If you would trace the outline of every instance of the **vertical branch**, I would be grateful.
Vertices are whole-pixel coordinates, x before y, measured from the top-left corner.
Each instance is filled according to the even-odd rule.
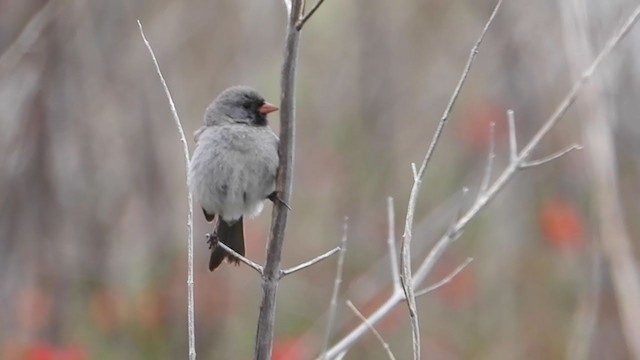
[[[343,234],[340,247],[340,252],[337,267],[336,275],[331,299],[328,319],[323,348],[323,354],[325,353],[330,341],[337,309],[337,301],[338,295],[342,281],[343,266],[345,253],[346,253],[346,246],[348,235],[348,218],[345,218],[343,228]]]
[[[466,65],[447,105],[442,116],[418,171],[414,173],[414,183],[412,187],[408,203],[401,249],[401,274],[402,286],[409,310],[411,323],[414,355],[414,359],[420,359],[420,347],[419,324],[415,301],[415,295],[413,287],[411,260],[411,246],[414,215],[418,197],[421,187],[424,174],[453,108],[465,82],[483,39],[495,17],[503,1],[499,0],[495,6],[479,37],[471,50]]]
[[[193,263],[193,201],[191,193],[187,187],[188,213],[187,221],[188,235],[187,243],[188,255],[187,301],[188,323],[188,342],[189,360],[196,360],[195,343],[194,306],[194,286]],[[185,160],[185,176],[189,174],[190,158],[187,140],[173,100],[170,91],[162,74],[157,60],[150,44],[145,36],[141,22],[138,19],[138,24],[141,35],[154,63],[156,71],[160,79],[169,103],[172,115],[179,134],[183,149]]]
[[[302,0],[292,0],[291,9],[289,13],[283,65],[281,75],[280,137],[279,150],[279,168],[276,180],[276,188],[285,204],[289,202],[291,195],[294,152],[295,118],[295,73],[298,54],[298,43],[300,34],[296,27],[302,4]],[[271,356],[278,284],[280,276],[280,265],[288,212],[283,202],[275,202],[273,211],[270,238],[267,250],[267,257],[262,282],[263,294],[258,321],[255,348],[254,358],[260,360],[269,360]]]

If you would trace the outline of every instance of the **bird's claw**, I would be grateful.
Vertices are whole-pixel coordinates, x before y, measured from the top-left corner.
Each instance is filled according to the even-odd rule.
[[[205,235],[206,239],[206,243],[209,245],[209,249],[213,249],[214,248],[218,245],[219,239],[216,232],[213,233],[206,233]]]
[[[278,191],[274,191],[270,194],[269,194],[267,198],[275,204],[277,202],[281,204],[286,207],[289,211],[292,211],[292,209],[280,196],[279,192]]]

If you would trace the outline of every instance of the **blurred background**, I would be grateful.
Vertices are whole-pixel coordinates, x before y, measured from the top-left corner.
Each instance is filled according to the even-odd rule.
[[[0,359],[180,359],[187,355],[186,284],[186,194],[183,153],[166,99],[135,22],[140,18],[167,80],[190,143],[209,102],[228,85],[245,84],[257,88],[270,102],[279,102],[279,77],[285,28],[285,10],[281,1],[0,0]],[[427,283],[435,282],[470,256],[476,260],[449,285],[418,301],[424,355],[434,359],[625,359],[635,357],[627,342],[629,317],[618,304],[640,301],[618,284],[634,275],[633,266],[621,275],[616,264],[632,264],[638,253],[640,202],[640,103],[640,29],[636,27],[601,68],[566,116],[534,153],[536,159],[576,142],[586,147],[551,163],[519,173],[446,253]],[[339,244],[344,216],[349,217],[349,241],[333,341],[360,323],[343,302],[348,299],[368,315],[392,292],[387,245],[386,197],[394,197],[399,242],[412,180],[410,162],[420,162],[476,38],[496,1],[327,0],[303,30],[298,68],[297,123],[294,188],[282,266],[295,266]],[[416,267],[449,224],[460,206],[460,188],[469,187],[468,205],[478,189],[488,148],[490,122],[496,122],[496,175],[508,162],[505,110],[514,108],[520,147],[540,127],[617,26],[632,12],[636,0],[524,1],[506,1],[485,40],[426,175],[417,210],[413,254]],[[224,266],[210,274],[204,234],[211,230],[199,211],[195,211],[196,348],[200,359],[251,359],[261,290],[258,276],[246,267]],[[311,359],[321,351],[335,271],[336,257],[287,278],[280,284],[274,359]],[[407,310],[401,305],[377,326],[398,359],[410,358],[411,348]],[[248,257],[262,264],[271,211],[269,206],[257,219],[245,222]],[[381,346],[369,333],[348,354],[346,359],[386,359]],[[269,120],[278,129],[278,113]]]

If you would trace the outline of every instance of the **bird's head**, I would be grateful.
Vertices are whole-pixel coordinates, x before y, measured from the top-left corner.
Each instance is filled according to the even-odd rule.
[[[224,90],[211,104],[206,111],[205,120],[205,125],[216,125],[229,122],[240,123],[255,126],[263,126],[267,125],[267,114],[278,110],[277,107],[265,101],[263,97],[255,90],[249,87],[243,86],[236,86]]]

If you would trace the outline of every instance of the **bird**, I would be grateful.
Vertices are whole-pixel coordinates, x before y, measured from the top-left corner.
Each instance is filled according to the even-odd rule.
[[[201,206],[205,218],[209,223],[217,219],[213,233],[209,237],[209,245],[212,250],[209,262],[209,270],[214,271],[225,259],[230,263],[239,264],[239,259],[218,246],[214,241],[219,241],[244,257],[245,245],[243,227],[243,218],[255,217],[262,211],[264,200],[268,199],[274,202],[281,199],[275,189],[275,181],[279,162],[278,151],[279,139],[268,125],[267,115],[278,110],[276,106],[267,102],[255,89],[245,86],[234,86],[225,90],[216,97],[206,109],[204,119],[204,125],[195,132],[196,146],[190,164],[188,178],[188,186],[194,198]]]

